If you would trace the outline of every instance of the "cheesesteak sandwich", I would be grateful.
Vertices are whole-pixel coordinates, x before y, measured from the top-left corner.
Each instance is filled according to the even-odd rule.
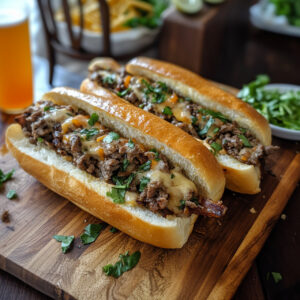
[[[225,172],[227,188],[240,193],[254,194],[260,192],[261,163],[265,156],[273,151],[275,147],[271,146],[271,132],[267,120],[250,106],[229,93],[220,89],[210,82],[191,72],[175,65],[153,59],[140,57],[132,60],[123,68],[114,60],[107,58],[99,58],[92,61],[89,67],[89,78],[83,81],[80,90],[97,94],[102,92],[102,88],[108,89],[123,99],[144,110],[152,113],[183,130],[204,143],[214,154]]]
[[[98,97],[67,88],[56,88],[43,96],[41,101],[30,107],[16,119],[17,123],[10,126],[6,133],[6,142],[9,149],[24,169],[53,191],[65,197],[84,210],[137,239],[156,246],[167,248],[180,248],[186,242],[198,215],[221,218],[227,210],[220,200],[224,190],[225,179],[222,171],[214,157],[206,148],[189,135],[151,114],[132,106],[106,90]]]

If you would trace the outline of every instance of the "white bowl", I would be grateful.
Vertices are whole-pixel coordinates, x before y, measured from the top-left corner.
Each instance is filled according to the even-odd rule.
[[[274,125],[270,123],[270,126],[272,130],[272,135],[285,139],[297,141],[300,141],[300,130],[294,130],[281,127]],[[296,91],[300,91],[300,86],[287,84],[267,84],[264,89],[267,90],[278,90],[279,92]]]

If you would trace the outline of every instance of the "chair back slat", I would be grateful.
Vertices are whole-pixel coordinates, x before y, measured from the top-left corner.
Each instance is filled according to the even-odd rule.
[[[110,56],[111,54],[110,34],[110,20],[109,7],[106,1],[107,0],[99,0],[99,7],[101,16],[101,20],[103,39],[103,56]]]

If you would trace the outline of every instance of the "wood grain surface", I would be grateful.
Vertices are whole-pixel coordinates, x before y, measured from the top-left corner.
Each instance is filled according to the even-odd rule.
[[[0,223],[0,268],[8,272],[53,298],[102,299],[110,298],[153,299],[195,298],[202,299],[221,295],[223,300],[231,297],[259,251],[297,183],[300,175],[299,160],[299,145],[275,139],[274,143],[280,145],[281,150],[267,159],[261,193],[254,196],[241,195],[226,191],[224,195],[224,202],[229,208],[228,214],[220,221],[200,217],[187,244],[180,250],[164,250],[141,243],[120,232],[114,234],[109,231],[109,226],[103,231],[95,243],[88,246],[81,245],[79,237],[87,224],[101,222],[49,190],[19,168],[15,160],[2,148],[0,160],[0,168],[6,172],[14,168],[16,169],[14,179],[6,183],[0,194],[0,208],[10,212],[11,220],[9,224]],[[102,273],[102,266],[118,261],[118,254],[128,251],[133,252],[139,249],[142,254],[141,259],[136,268],[126,273],[118,279],[107,277]],[[62,254],[59,243],[52,239],[53,234],[75,235],[76,239],[72,250],[67,254]],[[9,189],[17,190],[18,198],[10,201],[4,196]],[[255,215],[249,212],[252,206],[256,211]],[[4,126],[1,129],[3,137]]]

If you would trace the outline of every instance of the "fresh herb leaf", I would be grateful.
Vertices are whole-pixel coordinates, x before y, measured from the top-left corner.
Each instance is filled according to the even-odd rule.
[[[5,174],[0,168],[0,188],[2,184],[3,183],[11,179],[15,171],[14,169],[11,171]]]
[[[213,111],[208,109],[200,109],[199,112],[204,115],[209,115],[215,118],[221,119],[220,120],[225,123],[230,121],[222,114],[223,113]]]
[[[193,126],[194,125],[197,123],[198,119],[197,117],[193,116],[191,118]]]
[[[213,131],[214,134],[218,132],[219,132],[220,128],[219,127],[215,127]]]
[[[140,179],[139,192],[143,192],[146,187],[150,181],[150,178],[144,177],[143,177]]]
[[[45,106],[44,109],[45,112],[50,110],[54,110],[56,108],[52,106]]]
[[[220,143],[214,142],[210,144],[210,145],[213,150],[213,154],[216,155],[221,149],[222,151],[222,145],[218,144]]]
[[[17,197],[17,194],[15,190],[9,190],[6,196],[8,199],[12,199]]]
[[[37,141],[40,143],[41,143],[45,140],[43,138],[39,137],[37,137]]]
[[[114,140],[118,140],[120,137],[120,135],[119,134],[114,132],[110,132],[103,140],[104,142],[109,144],[110,143]]]
[[[118,189],[128,189],[135,176],[135,173],[131,173],[128,177],[119,177],[115,176],[112,178],[114,183],[116,184],[115,188]]]
[[[140,171],[146,171],[150,170],[151,166],[151,162],[149,159],[146,163],[142,164],[139,168]]]
[[[94,125],[99,119],[99,117],[97,113],[92,113],[92,116],[91,114],[89,121],[88,119],[88,123],[90,126],[94,126]]]
[[[80,237],[81,240],[84,245],[92,243],[97,239],[101,232],[106,226],[106,224],[105,223],[102,223],[98,224],[90,224],[87,226],[85,228],[84,232]]]
[[[239,139],[240,138],[246,148],[247,147],[252,148],[252,146],[248,139],[243,135],[238,135]]]
[[[277,272],[271,272],[273,278],[276,284],[283,279],[281,274]]]
[[[80,130],[80,134],[84,134],[86,136],[86,140],[89,140],[100,132],[99,131],[97,128],[85,129],[87,128]]]
[[[152,148],[154,149],[150,149],[149,151],[155,153],[155,160],[158,161],[160,160],[159,153],[156,149]]]
[[[114,203],[121,204],[125,203],[125,196],[126,190],[127,189],[123,188],[112,187],[112,188],[111,192],[107,192],[106,195],[112,199]]]
[[[199,136],[204,135],[206,135],[211,126],[214,124],[215,121],[211,116],[208,121],[206,123],[203,129],[198,132]]]
[[[246,133],[246,129],[241,127],[238,129],[242,132],[240,133],[244,133],[242,134]]]
[[[112,276],[116,278],[120,277],[123,273],[130,270],[136,266],[140,259],[141,255],[140,251],[135,252],[131,255],[130,256],[128,250],[124,255],[120,254],[120,260],[115,263],[114,265],[110,264],[107,265],[103,267],[103,272],[108,276]]]
[[[135,146],[134,142],[130,139],[129,140],[127,144],[129,148],[133,149]]]
[[[129,164],[129,160],[128,159],[124,159],[122,165],[122,171],[126,171],[127,168]]]
[[[185,206],[185,200],[180,200],[180,206],[178,207],[180,210],[184,210]]]
[[[128,94],[128,92],[132,91],[130,90],[132,89],[128,88],[122,91],[118,92],[117,91],[117,95],[120,97],[123,97]]]
[[[110,230],[110,232],[114,233],[118,232],[118,229],[114,227],[111,227]]]
[[[56,241],[61,242],[61,244],[62,252],[65,253],[69,250],[74,240],[74,235],[70,236],[56,235],[53,236],[53,237]]]
[[[173,114],[173,113],[170,107],[169,106],[165,106],[167,107],[164,107],[163,112],[163,114],[172,116]]]
[[[145,106],[145,104],[143,103],[139,105],[139,108],[143,109]]]
[[[170,179],[174,179],[175,177],[176,176],[172,173],[170,177],[172,178]]]
[[[154,103],[158,103],[158,104],[162,103],[166,100],[166,96],[165,92],[167,89],[166,85],[163,83],[160,82],[156,83],[160,86],[156,87],[153,87],[149,82],[142,78],[141,83],[146,86],[145,93],[147,96],[147,98],[149,94],[152,94],[153,96],[151,102]]]
[[[109,75],[103,78],[102,81],[104,84],[109,84],[111,85],[115,83],[116,79],[116,75],[114,74],[110,75]]]

